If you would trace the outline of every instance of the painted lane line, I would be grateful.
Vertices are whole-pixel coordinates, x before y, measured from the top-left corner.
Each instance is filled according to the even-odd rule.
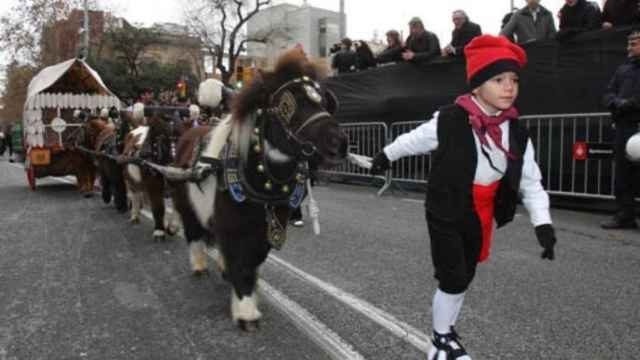
[[[288,317],[291,322],[300,330],[304,333],[326,353],[334,360],[365,360],[364,356],[357,352],[352,345],[345,341],[334,331],[319,320],[307,310],[275,288],[263,279],[259,279],[258,286],[258,290],[265,299],[279,312]],[[146,219],[153,220],[152,215],[148,210],[144,209],[140,212]],[[210,249],[207,254],[211,259],[215,258],[216,249]]]
[[[424,200],[415,199],[407,198],[402,198],[403,201],[407,202],[423,204],[426,201]]]
[[[259,281],[259,290],[265,297],[270,299],[275,308],[290,319],[298,329],[302,331],[327,353],[332,359],[339,360],[364,360],[364,357],[332,330],[305,309],[274,288],[265,281],[261,279]]]
[[[431,339],[426,334],[379,308],[355,296],[303,271],[274,255],[269,255],[267,262],[280,267],[299,277],[303,280],[317,287],[332,296],[339,301],[347,305],[389,331],[396,336],[406,341],[421,351],[428,352],[431,347]]]
[[[283,268],[294,274],[303,280],[313,285],[327,293],[336,299],[357,311],[386,329],[396,336],[403,339],[423,352],[428,352],[431,346],[431,340],[427,335],[408,324],[397,319],[392,315],[353,295],[307,273],[274,255],[269,255],[267,263]],[[305,326],[305,331],[312,333],[311,338],[318,342],[322,342],[322,346],[328,346],[332,348],[324,350],[329,354],[345,354],[354,353],[354,359],[365,359],[353,350],[352,346],[338,336],[322,332],[317,329],[330,329],[318,320],[307,323],[294,321],[298,325]],[[276,293],[266,291],[265,294],[275,308],[288,315],[300,319],[308,318],[313,315],[299,305],[296,306],[310,316],[307,316],[303,312],[289,313],[289,309],[281,304],[276,298],[271,295]],[[152,214],[144,208],[140,213],[149,220],[153,219]],[[265,284],[273,289],[266,281],[260,280],[260,284]],[[349,357],[339,357],[335,359],[353,359]]]

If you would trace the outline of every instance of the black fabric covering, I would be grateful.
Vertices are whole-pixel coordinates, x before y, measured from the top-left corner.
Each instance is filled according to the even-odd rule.
[[[606,110],[601,103],[604,91],[616,68],[626,60],[626,38],[631,29],[627,27],[614,30],[600,30],[582,34],[567,42],[545,41],[523,45],[530,61],[521,74],[521,92],[516,104],[521,115],[601,112]],[[440,107],[453,102],[456,97],[468,91],[464,59],[458,58],[446,59],[440,58],[431,63],[420,65],[409,63],[401,63],[326,79],[326,86],[336,94],[341,105],[336,118],[342,122],[388,122],[411,121],[428,119]]]

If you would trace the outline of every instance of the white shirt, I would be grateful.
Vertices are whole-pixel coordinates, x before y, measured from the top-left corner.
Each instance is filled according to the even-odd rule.
[[[520,184],[520,192],[523,203],[530,216],[531,223],[535,226],[551,223],[549,208],[549,198],[541,183],[542,176],[534,157],[534,148],[529,138],[524,155],[522,173]],[[437,126],[439,113],[437,111],[433,118],[412,131],[399,136],[395,141],[383,149],[390,161],[394,161],[405,156],[428,154],[438,148]],[[475,132],[473,132],[477,153],[477,166],[474,180],[474,184],[487,185],[502,179],[503,174],[493,169],[481,151],[481,144]],[[507,157],[493,142],[491,138],[487,138],[491,148],[485,146],[484,148],[496,168],[505,172],[507,165]],[[502,132],[502,144],[505,149],[509,150],[509,123],[505,122],[500,125]]]

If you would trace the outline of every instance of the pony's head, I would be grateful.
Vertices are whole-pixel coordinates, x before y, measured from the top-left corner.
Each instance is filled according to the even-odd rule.
[[[151,159],[154,162],[163,165],[169,164],[173,158],[171,150],[172,138],[173,131],[171,124],[171,119],[168,119],[165,115],[159,114],[155,114],[147,118],[147,125],[149,128],[147,136],[141,150],[141,156]]]
[[[292,49],[280,57],[274,70],[270,72],[260,72],[253,81],[235,97],[232,110],[235,121],[245,122],[252,115],[265,116],[265,138],[270,144],[286,155],[293,158],[311,160],[322,165],[335,165],[343,160],[347,154],[347,138],[332,115],[337,109],[336,97],[317,83],[323,75],[322,70],[311,63],[301,49]]]

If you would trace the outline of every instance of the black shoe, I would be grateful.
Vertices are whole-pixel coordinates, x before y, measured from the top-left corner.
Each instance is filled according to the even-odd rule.
[[[600,224],[601,228],[606,229],[635,229],[638,227],[634,217],[621,217],[617,215],[609,220],[605,221]]]

